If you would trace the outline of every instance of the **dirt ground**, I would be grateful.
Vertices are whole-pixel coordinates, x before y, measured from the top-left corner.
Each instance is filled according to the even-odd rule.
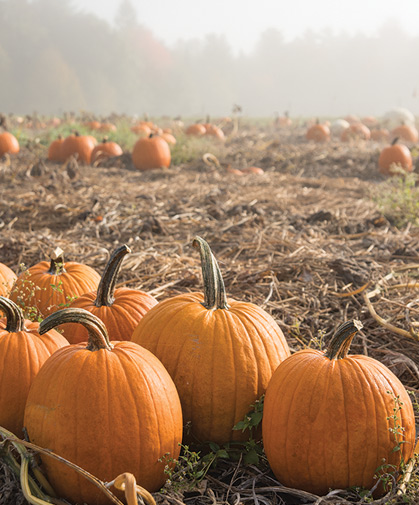
[[[0,161],[0,260],[16,271],[45,259],[57,245],[64,249],[66,259],[86,263],[102,272],[112,250],[125,242],[133,251],[124,261],[119,283],[149,292],[160,300],[187,291],[199,291],[202,287],[199,256],[190,243],[196,235],[203,237],[210,245],[219,262],[229,297],[257,303],[271,313],[283,330],[293,352],[311,344],[322,334],[326,342],[340,323],[352,317],[361,320],[364,327],[352,344],[351,352],[369,355],[387,365],[413,394],[419,395],[419,282],[419,227],[412,224],[397,228],[389,215],[384,214],[374,199],[387,184],[376,168],[380,144],[372,142],[315,144],[305,141],[302,131],[279,132],[250,129],[227,141],[219,156],[221,167],[210,167],[200,158],[178,166],[143,173],[133,170],[128,153],[99,167],[59,165],[45,161],[43,153],[34,143],[15,156]],[[237,464],[224,463],[212,472],[197,491],[182,494],[157,496],[160,503],[315,503],[317,498],[296,492],[278,490],[279,485],[267,468],[263,471],[252,466],[237,473]],[[255,165],[264,169],[264,175],[233,175],[226,170],[227,165],[238,168]],[[327,498],[324,503],[362,502],[360,497],[346,494]],[[13,503],[2,498],[0,504]]]

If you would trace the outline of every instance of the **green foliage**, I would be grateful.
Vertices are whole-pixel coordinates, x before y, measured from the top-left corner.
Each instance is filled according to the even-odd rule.
[[[392,177],[379,186],[373,195],[373,200],[377,203],[379,208],[382,213],[391,223],[400,228],[406,226],[409,222],[413,225],[419,225],[419,188],[417,185],[418,175],[411,173],[403,175]]]
[[[201,158],[206,152],[210,152],[219,158],[222,151],[223,144],[209,136],[198,137],[196,136],[186,135],[182,133],[176,136],[177,142],[171,149],[172,160],[171,164],[176,166],[181,164],[190,162]]]

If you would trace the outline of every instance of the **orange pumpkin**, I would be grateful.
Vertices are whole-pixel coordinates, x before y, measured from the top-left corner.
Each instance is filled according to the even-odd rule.
[[[62,145],[62,152],[64,160],[66,160],[72,155],[77,154],[80,161],[88,164],[90,163],[91,155],[95,145],[91,136],[81,135],[77,132],[66,137]]]
[[[341,136],[341,140],[347,142],[345,141],[358,140],[369,140],[371,137],[371,133],[369,128],[365,125],[359,122],[352,122],[349,127],[342,132]]]
[[[59,134],[58,138],[51,142],[51,143],[48,150],[48,160],[56,162],[61,162],[65,161],[65,159],[62,150],[62,146],[64,141],[63,137]]]
[[[381,363],[364,355],[348,355],[350,344],[355,334],[363,326],[357,321],[350,321],[340,326],[332,339],[326,352],[313,349],[298,351],[280,364],[274,374],[266,392],[262,428],[265,452],[273,472],[283,485],[308,491],[323,496],[331,489],[359,486],[369,489],[377,482],[374,476],[384,464],[399,467],[402,457],[405,462],[413,455],[415,436],[415,418],[409,395],[397,377]],[[397,413],[398,434],[394,435],[395,421],[393,417]]]
[[[19,143],[15,136],[9,132],[6,131],[0,134],[0,157],[7,153],[11,154],[15,154],[19,152],[20,148]]]
[[[122,148],[116,142],[110,141],[106,138],[104,138],[101,143],[97,144],[93,149],[91,155],[91,163],[105,159],[111,157],[119,156],[123,154]]]
[[[64,261],[64,253],[60,248],[56,248],[51,255],[50,262],[43,261],[29,268],[20,274],[11,291],[10,298],[24,309],[34,311],[34,317],[39,315],[43,317],[65,306],[74,298],[97,288],[100,281],[100,275],[92,268],[81,263]]]
[[[131,127],[131,131],[136,134],[144,137],[148,137],[149,136],[151,132],[151,128],[147,125],[143,124],[137,124],[139,125],[134,125]]]
[[[12,301],[0,295],[0,308],[6,317],[0,320],[0,425],[22,438],[24,410],[30,387],[39,370],[48,357],[58,349],[67,345],[67,340],[56,331],[52,330],[41,336],[38,332],[39,323],[24,319],[21,309]]]
[[[196,237],[192,243],[200,251],[205,293],[186,293],[164,300],[147,312],[133,333],[132,341],[150,350],[159,358],[175,382],[181,401],[185,423],[190,423],[191,437],[200,441],[210,441],[221,443],[248,438],[248,434],[232,429],[245,415],[265,391],[272,374],[280,362],[289,355],[289,348],[281,330],[270,315],[254,304],[227,299],[223,281],[217,262],[208,245],[202,238]]]
[[[0,262],[0,296],[8,296],[13,285],[17,278],[16,274],[6,265]]]
[[[206,135],[208,135],[217,139],[218,140],[223,141],[225,140],[225,136],[223,130],[215,125],[211,124],[205,124],[206,131]]]
[[[246,174],[251,174],[260,175],[264,174],[264,170],[262,168],[254,166],[249,166],[251,167],[246,167],[242,169],[242,172]]]
[[[140,138],[134,146],[132,154],[132,160],[135,167],[136,168],[143,171],[158,168],[170,166],[171,156],[169,145],[163,138],[151,134],[146,138]]]
[[[178,458],[182,433],[182,417],[179,397],[172,380],[158,359],[148,351],[131,342],[110,342],[105,325],[94,315],[82,309],[68,309],[53,313],[39,325],[41,333],[61,324],[70,322],[84,324],[89,334],[88,343],[71,345],[57,351],[47,360],[33,382],[26,405],[24,421],[30,440],[35,444],[46,447],[90,472],[103,481],[111,481],[116,475],[126,472],[134,474],[138,484],[151,492],[159,490],[166,480],[165,463],[161,458]],[[57,494],[73,503],[86,503],[98,505],[109,505],[109,499],[101,490],[74,471],[52,458],[40,456],[48,478]]]
[[[388,141],[390,136],[390,132],[385,128],[373,128],[371,131],[371,139],[375,141]]]
[[[392,137],[396,137],[406,142],[413,143],[417,143],[419,139],[419,135],[418,131],[415,126],[411,125],[403,124],[393,129],[391,132]]]
[[[382,149],[378,161],[379,172],[385,175],[394,175],[395,171],[393,167],[398,166],[407,172],[412,172],[413,168],[413,164],[411,152],[407,146],[397,143],[398,139],[397,137],[393,140],[392,144]]]
[[[82,308],[90,312],[103,321],[113,339],[118,340],[131,340],[133,331],[147,311],[159,302],[154,298],[143,291],[121,287],[114,289],[123,259],[131,251],[127,245],[123,245],[114,251],[103,273],[98,289],[82,295],[73,301],[69,306],[73,308]],[[71,344],[87,341],[88,332],[81,324],[68,324],[61,328],[64,335]]]
[[[100,122],[96,120],[92,120],[85,123],[85,126],[90,129],[93,130],[98,130],[101,128],[101,124]]]
[[[306,133],[306,138],[313,141],[318,142],[326,142],[330,140],[330,129],[327,125],[318,123],[316,123],[309,128]]]
[[[203,124],[197,123],[192,125],[191,125],[186,129],[186,133],[187,135],[198,136],[202,136],[206,134],[206,128]]]
[[[102,123],[100,126],[99,130],[103,132],[116,132],[117,130],[116,125],[115,125],[112,123],[106,122],[108,123]]]
[[[160,136],[170,145],[175,145],[176,143],[176,138],[170,133],[163,132]]]

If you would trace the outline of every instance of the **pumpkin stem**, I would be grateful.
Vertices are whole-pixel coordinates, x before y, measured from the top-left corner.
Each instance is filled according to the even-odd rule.
[[[39,334],[43,334],[59,325],[66,323],[80,323],[88,330],[88,343],[86,349],[91,351],[95,351],[103,349],[112,350],[113,346],[110,341],[106,327],[104,323],[98,317],[86,310],[81,308],[65,308],[51,314],[41,322],[38,330]]]
[[[344,323],[339,326],[330,342],[326,351],[325,356],[332,360],[333,359],[341,359],[346,357],[349,351],[350,346],[353,339],[356,333],[363,328],[362,323],[358,320],[352,320]]]
[[[51,253],[50,257],[51,261],[49,271],[48,269],[48,274],[53,275],[61,275],[61,274],[66,272],[64,266],[64,253],[62,249],[58,247]]]
[[[201,265],[204,288],[204,307],[208,309],[228,309],[229,307],[226,295],[224,282],[217,261],[212,252],[207,242],[197,235],[192,242],[193,247],[199,250],[201,259]]]
[[[391,143],[392,146],[396,144],[398,142],[399,138],[400,137],[395,137]]]
[[[111,306],[114,302],[114,294],[117,277],[118,277],[123,259],[127,254],[131,252],[130,248],[126,245],[122,245],[113,252],[106,266],[97,290],[97,296],[95,302],[95,306],[99,307],[104,306]]]
[[[0,309],[4,312],[6,319],[6,326],[5,330],[11,333],[14,333],[25,330],[24,323],[24,318],[23,313],[20,307],[15,303],[11,300],[5,297],[0,296]]]

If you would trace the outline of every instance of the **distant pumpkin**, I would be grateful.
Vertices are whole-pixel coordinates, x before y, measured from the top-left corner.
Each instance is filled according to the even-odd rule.
[[[206,128],[203,124],[197,123],[196,124],[190,125],[186,130],[186,134],[189,135],[198,136],[202,136],[206,134]]]
[[[132,160],[135,167],[136,168],[143,171],[158,168],[169,167],[171,162],[171,157],[170,148],[167,142],[162,138],[151,134],[146,138],[140,138],[134,146],[132,154]]]
[[[411,152],[406,145],[398,143],[398,138],[394,138],[392,144],[382,149],[378,161],[379,172],[385,175],[393,175],[392,167],[399,166],[407,172],[412,172],[413,168],[413,164]]]
[[[19,152],[20,148],[19,143],[16,137],[11,133],[6,131],[0,134],[0,157],[7,153],[11,154],[15,154]]]
[[[306,138],[313,141],[318,142],[326,142],[330,140],[330,128],[326,125],[318,122],[313,125],[307,130],[306,134]]]
[[[119,156],[123,154],[122,148],[116,142],[110,141],[106,138],[104,138],[101,143],[97,144],[92,151],[91,156],[91,163],[107,158],[112,157]]]
[[[369,128],[360,122],[352,122],[349,127],[342,132],[341,139],[343,142],[354,140],[369,140],[371,137],[371,133]]]
[[[396,137],[406,142],[413,143],[417,143],[419,139],[419,135],[418,131],[415,126],[406,124],[402,124],[391,131],[392,137],[396,138]]]

